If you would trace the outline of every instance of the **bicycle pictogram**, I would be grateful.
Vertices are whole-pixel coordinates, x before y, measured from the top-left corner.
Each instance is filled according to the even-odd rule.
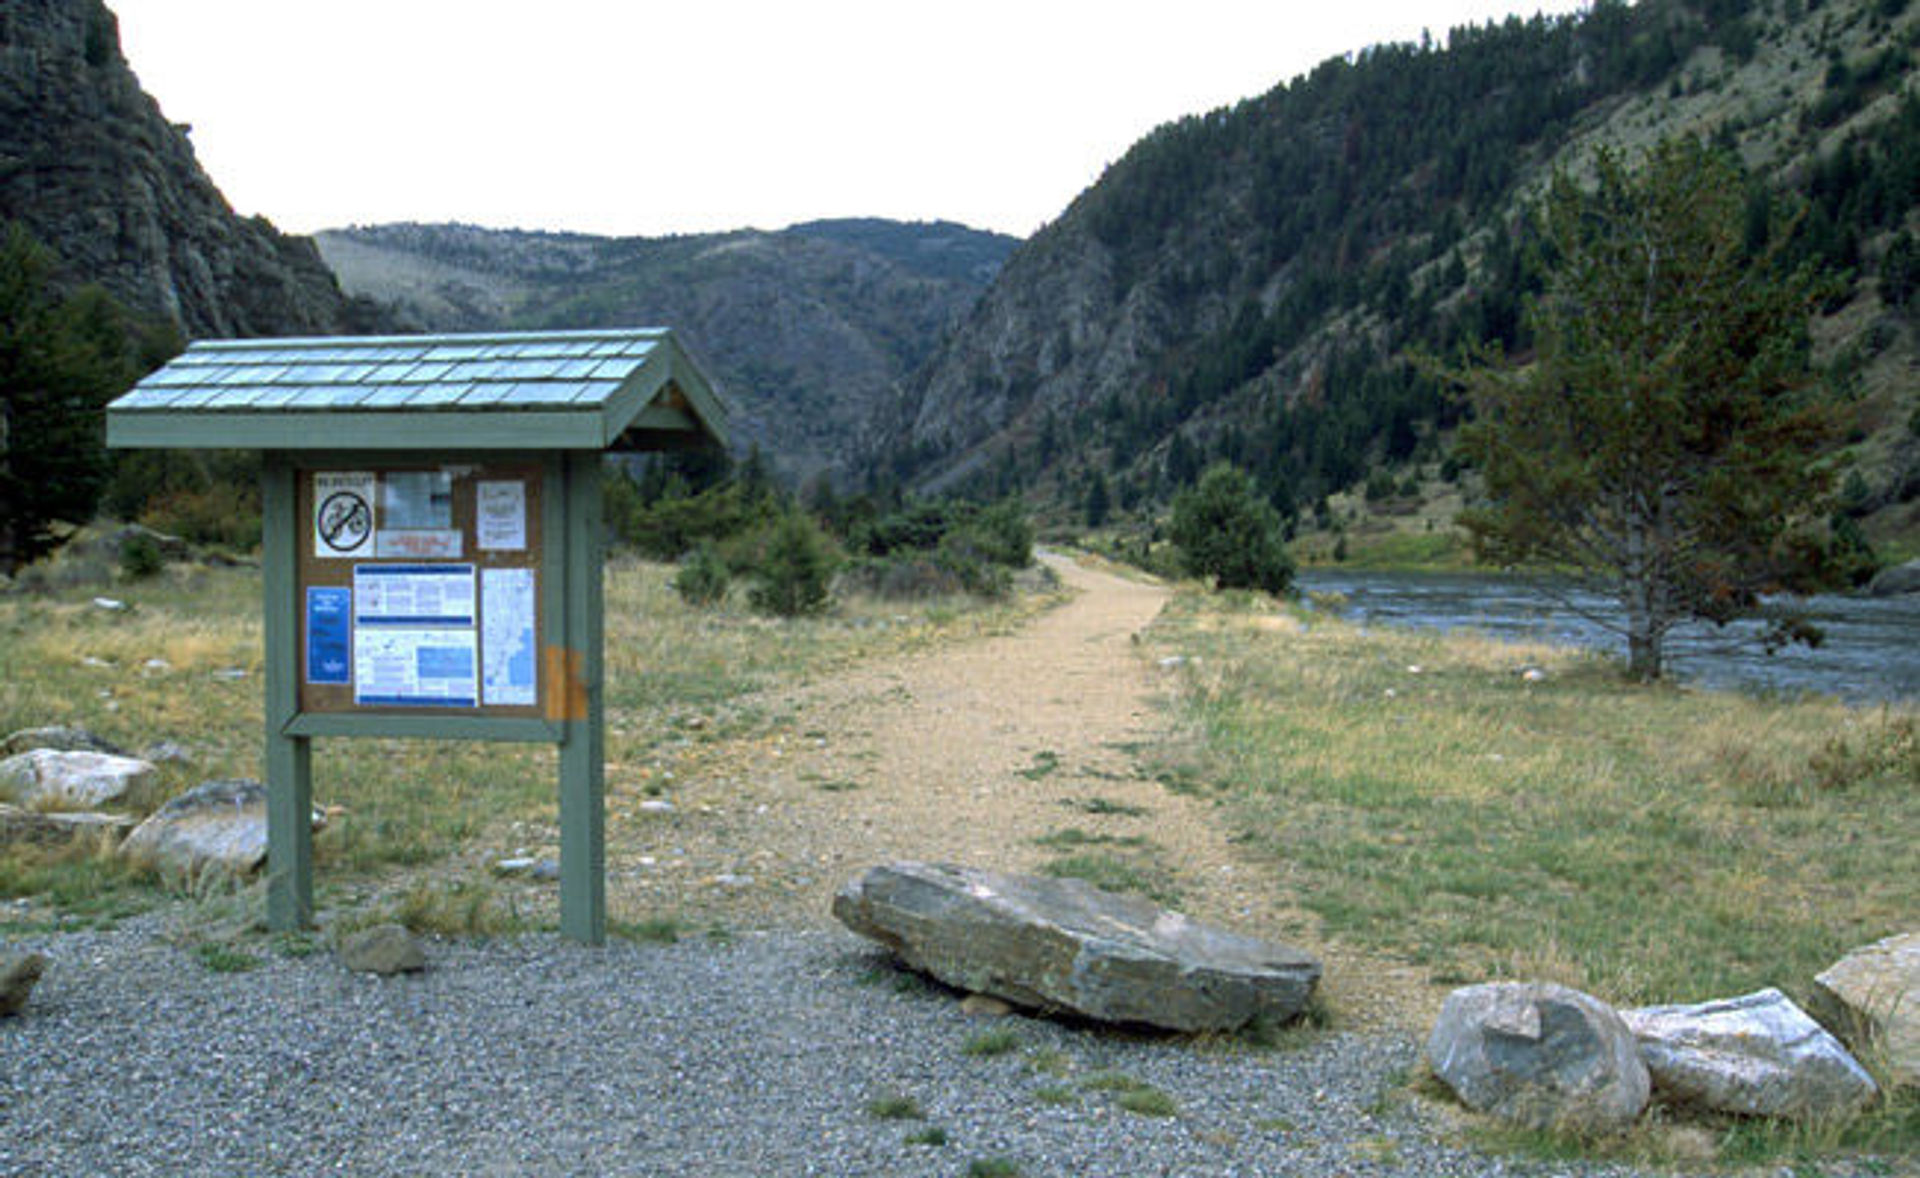
[[[353,491],[339,491],[328,496],[321,504],[316,521],[317,533],[322,543],[335,552],[352,552],[364,545],[372,528],[372,513],[370,505],[360,493]]]

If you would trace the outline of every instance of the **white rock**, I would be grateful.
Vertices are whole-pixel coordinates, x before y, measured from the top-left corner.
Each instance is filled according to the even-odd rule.
[[[0,761],[0,798],[7,798],[23,806],[41,809],[89,810],[122,799],[129,791],[150,781],[156,769],[146,760],[97,752],[36,749]]]
[[[1845,1048],[1781,992],[1770,988],[1746,996],[1694,1005],[1670,1005],[1622,1011],[1621,1016],[1636,1037],[1656,1090],[1674,1099],[1716,1111],[1738,1115],[1817,1120],[1846,1116],[1870,1104],[1878,1094],[1877,1085]]]
[[[92,599],[92,604],[96,607],[111,612],[117,612],[124,611],[128,608],[125,602],[117,599],[101,596]]]

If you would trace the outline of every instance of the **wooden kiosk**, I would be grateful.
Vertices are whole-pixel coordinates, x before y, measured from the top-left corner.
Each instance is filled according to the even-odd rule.
[[[598,945],[605,933],[602,671],[603,454],[726,444],[725,410],[705,378],[666,329],[199,342],[107,407],[108,446],[262,450],[268,919],[275,930],[306,926],[312,918],[311,742],[314,737],[402,737],[547,742],[558,745],[562,933]]]

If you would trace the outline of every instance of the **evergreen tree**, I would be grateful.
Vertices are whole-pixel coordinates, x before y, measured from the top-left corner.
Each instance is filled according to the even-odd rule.
[[[821,613],[829,604],[831,580],[837,563],[832,544],[803,510],[789,510],[772,524],[754,574],[757,581],[749,594],[756,610],[788,618]]]
[[[94,287],[63,298],[54,291],[52,258],[19,225],[8,223],[0,237],[0,572],[10,574],[63,542],[57,526],[82,524],[93,516],[110,469],[103,446],[103,406],[133,381],[128,329],[118,305]]]
[[[1111,496],[1107,480],[1103,473],[1095,471],[1089,481],[1084,504],[1084,517],[1087,528],[1099,528],[1107,521],[1111,508]]]
[[[1227,463],[1217,463],[1205,470],[1198,483],[1178,494],[1173,501],[1169,533],[1187,572],[1199,578],[1213,578],[1219,588],[1252,588],[1278,594],[1287,589],[1294,571],[1285,549],[1283,525],[1276,510],[1257,492],[1251,478]]]
[[[1479,419],[1462,432],[1462,444],[1486,479],[1486,502],[1462,516],[1484,554],[1501,563],[1573,568],[1606,584],[1623,608],[1630,674],[1645,681],[1661,677],[1668,631],[1690,617],[1722,622],[1756,609],[1759,592],[1793,584],[1807,572],[1793,529],[1815,517],[1831,478],[1816,456],[1833,435],[1834,412],[1816,400],[1805,337],[1816,286],[1806,270],[1784,274],[1772,253],[1748,254],[1743,175],[1732,159],[1689,138],[1654,146],[1635,168],[1607,150],[1595,156],[1596,187],[1583,189],[1564,173],[1556,176],[1538,212],[1549,265],[1547,291],[1530,306],[1538,358],[1529,368],[1508,369],[1496,349],[1456,376],[1470,394]]]

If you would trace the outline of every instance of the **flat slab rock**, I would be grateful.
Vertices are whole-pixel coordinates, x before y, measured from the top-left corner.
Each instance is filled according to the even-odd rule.
[[[1883,1057],[1896,1085],[1920,1090],[1920,930],[1893,936],[1854,950],[1816,977],[1809,1002],[1814,1014],[1860,1052]]]
[[[1075,1015],[1104,1022],[1148,1026],[1183,1032],[1235,1030],[1258,1018],[1288,1021],[1304,1011],[1321,976],[1320,962],[1294,949],[1200,924],[1137,897],[1106,892],[1076,880],[999,873],[960,866],[902,862],[873,868],[843,888],[833,901],[833,913],[846,927],[887,947],[909,965],[959,989],[997,997],[1020,1006]]]
[[[1647,1007],[1619,1012],[1635,1036],[1657,1092],[1697,1106],[1738,1115],[1820,1120],[1847,1116],[1868,1106],[1878,1095],[1877,1084],[1841,1044],[1779,990],[1770,988],[1745,996],[1699,1004]]]

